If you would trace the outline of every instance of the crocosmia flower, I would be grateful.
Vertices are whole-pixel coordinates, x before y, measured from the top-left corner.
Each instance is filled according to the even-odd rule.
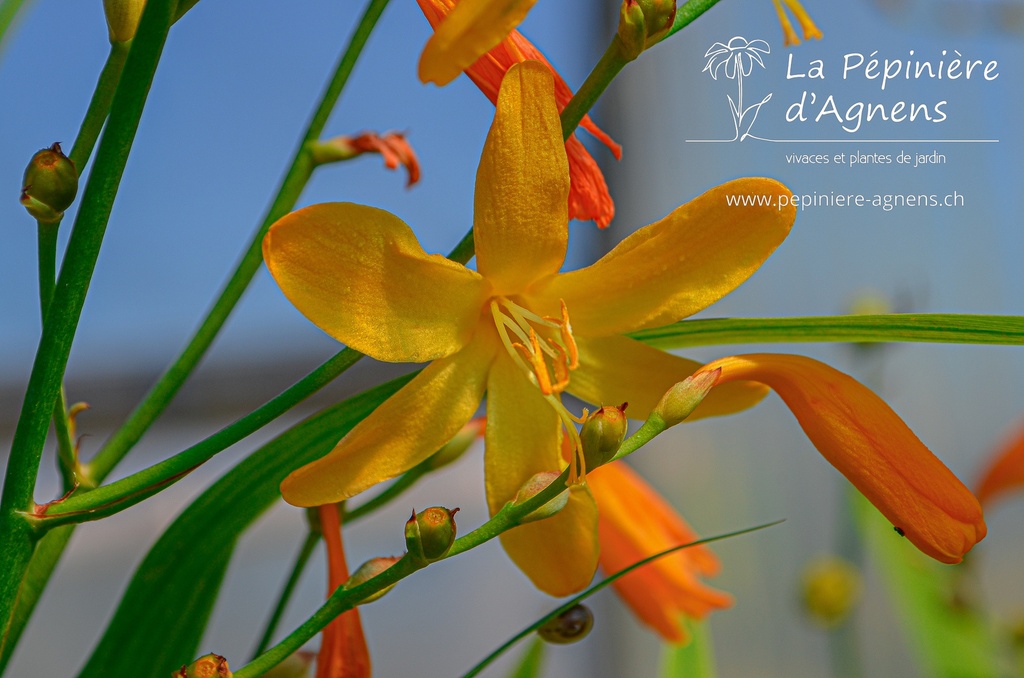
[[[555,98],[559,112],[565,107],[574,93],[537,48],[518,32],[514,30],[465,68],[466,74],[492,103],[496,103],[500,85],[507,71],[512,65],[530,60],[542,62],[551,69],[555,84]],[[614,204],[603,175],[597,163],[574,133],[565,143],[569,163],[570,185],[568,204],[570,219],[594,220],[600,229],[608,227],[614,215]],[[417,0],[421,9],[433,28],[438,31],[454,8],[466,4],[467,0],[458,3],[454,0]],[[621,147],[593,122],[587,114],[579,124],[611,150],[616,159],[621,158]]]
[[[989,506],[995,498],[1024,488],[1024,425],[1021,425],[1011,437],[992,454],[977,486],[977,496],[983,505]]]
[[[287,215],[272,226],[262,245],[266,264],[283,291],[296,307],[331,336],[376,359],[395,362],[430,362],[421,373],[364,419],[326,456],[294,472],[280,486],[285,500],[302,507],[335,503],[406,471],[446,443],[471,419],[487,393],[485,472],[489,507],[495,513],[535,474],[562,470],[560,430],[570,437],[577,463],[582,457],[573,415],[561,404],[560,393],[569,392],[591,403],[630,402],[630,415],[645,418],[666,391],[701,366],[622,336],[626,332],[663,325],[703,309],[745,281],[788,235],[796,209],[763,205],[729,206],[725,197],[734,194],[776,195],[787,190],[770,179],[743,179],[715,188],[630,236],[592,266],[560,274],[567,247],[569,174],[550,70],[539,62],[513,65],[503,83],[477,174],[474,219],[477,271],[423,251],[408,225],[380,209],[347,203],[318,204]],[[597,567],[597,507],[580,473],[565,509],[553,517],[521,526],[501,536],[509,555],[540,589],[562,596],[586,586]],[[693,416],[732,413],[757,403],[767,391],[761,385],[738,383],[716,388]]]

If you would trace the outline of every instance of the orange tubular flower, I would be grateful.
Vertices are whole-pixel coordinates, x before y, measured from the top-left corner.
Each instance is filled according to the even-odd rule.
[[[476,59],[465,66],[467,75],[492,103],[496,103],[501,82],[505,74],[512,65],[529,60],[542,62],[551,70],[555,83],[555,98],[558,110],[562,110],[572,98],[573,92],[536,47],[517,31],[513,30]],[[570,219],[594,220],[600,229],[607,227],[614,216],[614,205],[601,169],[574,133],[566,143],[571,183],[568,201]],[[435,38],[452,19],[447,17],[455,17],[454,8],[470,4],[469,0],[417,0],[425,16],[436,31]],[[621,159],[621,146],[616,143],[585,115],[580,125],[608,147],[617,159]]]
[[[589,473],[587,479],[599,509],[600,566],[608,575],[616,573],[642,559],[669,548],[698,540],[698,536],[661,496],[623,462],[612,462]],[[716,555],[705,545],[697,545],[677,552],[637,569],[614,582],[613,586],[638,618],[658,632],[669,643],[684,643],[688,638],[680,616],[702,619],[713,610],[731,606],[731,596],[704,585],[699,577],[716,575],[720,568]]]
[[[1014,490],[1020,490],[1024,485],[1024,426],[1021,426],[1011,438],[1003,444],[991,458],[991,463],[982,475],[982,479],[978,486],[977,496],[982,505],[989,506],[994,498]]]
[[[850,377],[824,364],[803,356],[774,354],[752,354],[724,358],[705,365],[700,371],[722,369],[718,384],[734,381],[753,381],[763,383],[776,391],[793,413],[808,437],[824,457],[844,475],[908,539],[922,552],[944,563],[958,563],[969,550],[986,535],[987,530],[979,501],[877,395]]]
[[[371,674],[370,656],[362,628],[358,608],[354,608],[341,614],[323,630],[321,647],[317,660],[316,678],[369,678]],[[342,541],[339,512],[335,504],[319,506],[319,515],[328,558],[328,590],[330,594],[347,581],[349,576]]]

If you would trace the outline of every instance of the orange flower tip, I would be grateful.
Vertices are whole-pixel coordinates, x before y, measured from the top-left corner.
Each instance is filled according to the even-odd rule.
[[[520,506],[550,486],[552,482],[556,482],[561,474],[554,472],[541,472],[531,477],[518,491],[511,503],[512,506]],[[519,519],[519,524],[542,520],[558,513],[567,505],[570,493],[566,490],[525,516]]]
[[[628,403],[624,403],[622,407],[602,407],[588,416],[580,431],[580,439],[582,444],[586,469],[592,470],[610,461],[619,449],[625,437],[628,425],[628,421],[624,411]]]
[[[676,384],[666,392],[652,412],[657,415],[665,422],[666,428],[676,425],[686,419],[697,407],[720,380],[722,373],[722,367],[709,370],[700,371]]]
[[[454,516],[460,508],[449,509],[442,507],[431,507],[417,514],[413,512],[405,527],[406,545],[410,556],[420,564],[425,565],[440,559],[446,555],[454,543],[457,531]]]
[[[418,158],[403,132],[387,132],[381,135],[374,132],[364,132],[355,136],[342,135],[323,141],[315,141],[308,146],[313,163],[318,166],[324,164],[345,161],[367,153],[376,153],[382,156],[386,168],[394,170],[401,166],[407,170],[407,188],[418,182],[421,172]]]

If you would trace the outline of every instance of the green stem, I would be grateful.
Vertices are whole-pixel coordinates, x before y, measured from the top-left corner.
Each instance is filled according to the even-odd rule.
[[[278,644],[234,673],[235,678],[256,678],[275,666],[297,650],[332,620],[364,599],[396,583],[422,567],[407,555],[398,562],[378,575],[355,587],[337,589],[314,614]],[[509,503],[480,527],[457,539],[449,552],[442,560],[452,557],[492,539],[501,533],[518,525],[528,515],[565,491],[569,470],[567,469],[547,487],[526,501],[518,505]]]
[[[427,458],[400,476],[376,496],[350,511],[345,511],[342,518],[343,524],[349,524],[353,521],[365,516],[382,507],[397,498],[433,469],[431,458]]]
[[[263,654],[269,646],[272,638],[287,606],[294,590],[321,536],[320,534],[310,530],[301,546],[294,563],[289,577],[282,591],[254,653],[254,657]]]
[[[22,10],[25,4],[25,0],[3,0],[0,4],[0,47],[3,47],[3,42],[8,30],[16,17],[19,11]]]
[[[332,78],[320,100],[273,202],[232,275],[206,317],[186,347],[115,434],[105,443],[90,465],[95,479],[100,480],[125,456],[171,401],[204,355],[262,264],[262,240],[270,225],[293,209],[314,170],[307,146],[319,138],[367,40],[389,0],[371,0],[337,65]]]
[[[623,55],[619,39],[616,35],[598,62],[569,102],[562,111],[560,117],[562,123],[563,137],[567,141],[583,118],[593,106],[614,78],[624,67],[629,61]]]
[[[50,301],[53,295],[56,273],[57,236],[60,222],[48,225],[38,221],[38,261],[39,291],[41,315],[44,322],[47,314]],[[54,407],[53,420],[57,444],[58,466],[62,476],[64,492],[70,491],[75,487],[77,462],[66,405],[66,398],[62,387]]]
[[[676,16],[671,29],[665,37],[670,37],[687,26],[706,12],[721,0],[688,0],[678,8]]]
[[[101,73],[69,156],[80,174],[87,163],[106,120],[132,44],[128,43],[113,43]]]
[[[33,508],[33,494],[49,422],[58,397],[72,343],[118,187],[167,34],[176,0],[150,0],[143,14],[135,44],[127,60],[124,73],[111,107],[110,122],[99,146],[96,164],[86,185],[65,258],[47,314],[12,444],[0,507],[0,656],[9,638],[10,624],[19,589],[35,542],[31,527],[20,514]]]
[[[629,336],[661,349],[669,349],[711,345],[786,342],[923,342],[969,344],[1024,345],[1024,316],[971,315],[959,314],[889,314],[883,315],[829,316],[782,318],[734,318],[687,320],[662,327],[634,332]]]
[[[105,486],[74,495],[63,502],[52,504],[43,516],[34,516],[27,519],[38,529],[46,530],[58,525],[91,521],[114,514],[136,504],[184,476],[219,452],[259,429],[329,383],[361,358],[361,354],[347,347],[289,388],[259,408],[189,448],[155,465]]]

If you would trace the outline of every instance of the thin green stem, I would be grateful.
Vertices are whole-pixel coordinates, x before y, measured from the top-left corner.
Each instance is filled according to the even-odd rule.
[[[560,116],[563,133],[563,139],[568,140],[582,119],[594,105],[613,79],[624,67],[630,61],[623,56],[620,40],[616,35],[598,62],[569,102],[562,111]]]
[[[301,576],[321,536],[310,529],[298,552],[289,577],[268,620],[267,624],[253,655],[255,657],[264,653],[268,647]]]
[[[969,315],[961,314],[886,314],[888,315],[828,316],[784,318],[737,318],[686,320],[662,327],[631,333],[632,337],[657,348],[668,349],[710,345],[787,342],[919,342],[1004,345],[1024,345],[1024,316]]]
[[[433,469],[430,457],[400,476],[381,492],[361,505],[344,513],[342,520],[346,525],[379,509],[397,498]]]
[[[69,157],[81,175],[83,169],[88,162],[106,120],[123,71],[131,45],[130,43],[112,43],[111,48],[98,80]]]
[[[688,0],[678,8],[676,16],[671,29],[665,37],[670,37],[687,26],[706,12],[721,0]]]
[[[56,269],[57,236],[60,223],[47,224],[37,221],[38,245],[38,280],[41,315],[44,323],[55,285]],[[62,387],[54,406],[53,417],[54,428],[57,442],[58,466],[62,476],[64,492],[72,490],[76,483],[76,468],[77,462],[66,404],[66,398]]]
[[[314,614],[278,644],[234,673],[235,678],[254,678],[261,675],[296,651],[332,620],[361,601],[408,576],[422,567],[407,555],[397,563],[376,576],[355,587],[337,589]],[[569,471],[567,469],[546,488],[521,504],[508,504],[480,527],[457,539],[444,560],[481,544],[518,525],[527,516],[565,490]]]
[[[18,13],[24,8],[25,0],[2,0],[0,3],[0,48],[2,48],[7,32],[14,21]]]
[[[89,176],[43,329],[12,444],[0,507],[0,655],[9,638],[9,630],[18,591],[31,555],[35,538],[30,527],[21,514],[32,509],[34,489],[49,422],[58,397],[71,347],[117,190],[166,38],[176,0],[150,0],[143,14],[135,44],[128,57],[122,79],[111,106],[110,123],[99,145],[96,164]]]
[[[37,528],[45,530],[63,524],[85,522],[112,515],[136,504],[184,476],[219,452],[261,428],[330,382],[363,356],[356,351],[346,348],[264,405],[189,448],[155,465],[117,481],[90,491],[74,495],[63,502],[52,504],[44,515],[28,518]]]
[[[272,204],[233,273],[189,343],[115,434],[107,441],[90,464],[94,478],[102,480],[137,442],[167,406],[203,357],[262,264],[262,240],[270,225],[293,209],[312,174],[313,167],[307,145],[319,138],[377,21],[390,0],[371,0],[337,65],[333,75],[315,110]]]

